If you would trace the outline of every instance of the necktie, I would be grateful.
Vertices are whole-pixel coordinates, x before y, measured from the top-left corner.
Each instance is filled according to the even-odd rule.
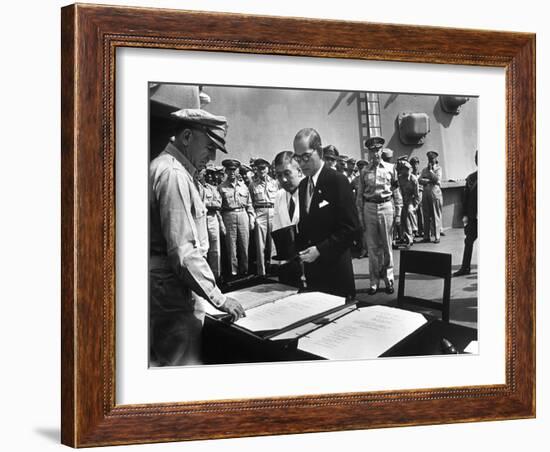
[[[310,177],[308,181],[307,197],[306,201],[306,207],[307,213],[309,213],[311,201],[313,194],[314,190],[314,186],[312,178]]]
[[[290,194],[290,199],[288,205],[289,217],[292,222],[295,210],[295,204],[293,194]]]

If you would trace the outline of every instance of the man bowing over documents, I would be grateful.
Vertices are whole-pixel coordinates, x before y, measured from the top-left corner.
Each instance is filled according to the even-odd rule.
[[[299,186],[300,218],[298,226],[297,247],[300,252],[300,257],[305,266],[305,272],[308,289],[346,297],[355,297],[355,286],[350,248],[360,227],[350,184],[345,176],[324,166],[321,139],[317,131],[310,128],[299,130],[294,139],[295,156],[305,176]]]
[[[281,187],[276,196],[274,206],[273,229],[273,236],[277,251],[276,259],[279,263],[278,270],[278,278],[281,283],[301,288],[302,280],[302,270],[300,261],[295,258],[296,254],[295,232],[300,217],[299,198],[299,184],[303,178],[303,174],[296,160],[292,151],[282,151],[276,155],[273,164],[278,182]]]

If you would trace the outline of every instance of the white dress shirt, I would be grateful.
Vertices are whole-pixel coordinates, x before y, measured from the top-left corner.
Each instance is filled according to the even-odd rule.
[[[273,231],[298,223],[299,219],[299,198],[298,189],[292,194],[281,188],[277,193],[274,206],[274,214],[272,226]],[[291,198],[294,200],[295,206],[293,217],[290,219],[289,210],[289,203]]]

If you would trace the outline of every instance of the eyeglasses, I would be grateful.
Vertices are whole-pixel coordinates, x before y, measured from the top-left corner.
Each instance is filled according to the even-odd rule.
[[[294,154],[294,158],[298,163],[302,163],[302,162],[306,163],[310,160],[312,155],[315,151],[308,151],[310,152],[305,152],[299,155],[298,154]]]

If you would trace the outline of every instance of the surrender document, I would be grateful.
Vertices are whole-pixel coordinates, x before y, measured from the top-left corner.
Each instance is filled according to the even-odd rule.
[[[405,310],[383,306],[372,306],[358,309],[343,317],[299,339],[298,348],[304,351],[329,359],[346,360],[376,358],[427,322],[423,315]]]
[[[271,303],[291,295],[296,294],[298,290],[294,287],[279,283],[270,283],[268,284],[263,284],[226,293],[226,297],[230,298],[239,302],[243,307],[247,311],[267,303]],[[205,302],[205,311],[210,314],[218,314],[222,312],[207,302]]]
[[[345,304],[345,298],[318,292],[304,292],[306,293],[295,294],[271,303],[264,304],[246,312],[246,317],[237,320],[236,324],[249,330],[256,331],[279,329],[283,328],[306,318]]]

